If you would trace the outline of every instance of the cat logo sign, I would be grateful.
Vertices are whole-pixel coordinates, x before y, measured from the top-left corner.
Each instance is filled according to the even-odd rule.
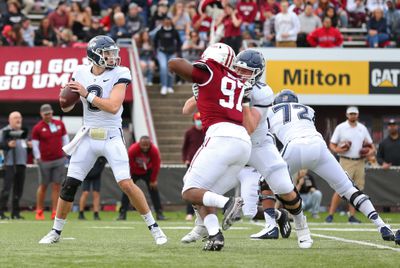
[[[370,94],[400,94],[400,63],[396,62],[370,62]]]

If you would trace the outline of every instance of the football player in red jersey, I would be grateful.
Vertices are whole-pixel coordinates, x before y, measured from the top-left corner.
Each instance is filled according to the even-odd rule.
[[[222,230],[227,230],[233,222],[233,218],[240,210],[243,204],[242,197],[230,198],[222,196],[236,184],[236,175],[247,162],[251,151],[251,141],[246,129],[242,126],[243,116],[242,100],[245,96],[244,84],[234,71],[230,69],[235,58],[235,53],[227,44],[217,43],[208,47],[202,55],[201,59],[193,64],[181,58],[174,58],[169,61],[169,69],[184,79],[198,84],[197,106],[199,111],[202,115],[201,119],[206,136],[204,142],[195,155],[189,168],[184,177],[184,184],[182,192],[183,199],[193,204],[201,206],[199,212],[203,219],[209,235],[203,250],[219,251],[224,245],[224,238],[219,228],[218,219],[216,215],[216,208],[225,208]]]

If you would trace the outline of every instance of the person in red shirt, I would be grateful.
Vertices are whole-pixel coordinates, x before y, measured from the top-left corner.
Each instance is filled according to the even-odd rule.
[[[128,150],[129,164],[132,179],[136,185],[138,180],[144,180],[147,186],[156,214],[157,220],[165,220],[163,213],[159,194],[157,186],[157,178],[160,170],[161,162],[159,150],[150,140],[149,136],[142,136],[139,141],[131,145]],[[129,198],[124,194],[122,195],[120,213],[117,220],[126,220],[126,216],[129,205]]]
[[[183,145],[182,150],[182,159],[188,169],[191,162],[198,149],[199,149],[204,140],[205,134],[202,130],[202,125],[200,112],[193,113],[193,126],[189,129],[185,133]],[[193,219],[194,211],[192,204],[188,204],[186,210],[186,217],[185,219],[189,221]]]
[[[238,2],[236,7],[238,11],[238,15],[243,18],[243,22],[241,25],[241,31],[243,32],[248,31],[253,39],[257,38],[256,37],[255,28],[255,18],[257,14],[258,9],[257,4],[255,0],[242,0]]]
[[[43,104],[40,109],[40,114],[43,119],[33,127],[32,134],[32,141],[33,153],[35,161],[38,164],[40,173],[39,180],[39,186],[37,192],[36,220],[44,220],[44,203],[47,187],[52,182],[52,193],[51,197],[52,201],[52,213],[51,218],[54,219],[56,211],[57,203],[60,192],[61,183],[65,176],[65,156],[62,147],[70,142],[64,125],[62,121],[53,119],[53,108],[48,104]]]
[[[326,48],[339,47],[342,45],[343,41],[343,37],[339,30],[331,26],[332,25],[331,20],[329,17],[325,17],[323,21],[323,27],[319,28],[316,29],[307,36],[307,42],[313,47],[321,47]]]
[[[48,15],[49,20],[51,25],[57,34],[59,36],[60,36],[61,30],[65,28],[69,28],[69,11],[65,1],[60,1],[56,9]]]
[[[235,54],[239,53],[242,44],[241,27],[243,20],[242,18],[232,4],[227,4],[224,8],[224,14],[217,20],[216,25],[224,24],[224,36],[221,42],[230,46],[234,50]]]

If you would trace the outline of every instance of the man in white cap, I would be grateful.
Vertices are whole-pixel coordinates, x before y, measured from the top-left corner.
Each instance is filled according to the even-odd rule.
[[[349,178],[353,180],[356,187],[361,191],[364,189],[365,181],[365,157],[373,154],[375,150],[372,139],[366,127],[358,121],[359,112],[358,108],[354,106],[347,107],[346,114],[347,120],[336,127],[330,141],[329,148],[340,157],[340,164],[347,173]],[[341,200],[340,196],[335,192],[332,197],[331,204],[328,217],[324,220],[327,222],[332,222],[334,213]],[[351,223],[362,223],[355,216],[356,209],[353,206],[349,206],[349,211],[350,215],[348,221]]]

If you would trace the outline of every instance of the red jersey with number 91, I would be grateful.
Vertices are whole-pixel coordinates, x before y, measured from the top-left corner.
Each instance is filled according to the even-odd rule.
[[[192,73],[192,81],[199,84],[199,90],[197,102],[197,107],[201,115],[201,119],[204,131],[206,131],[211,125],[222,122],[227,122],[242,125],[243,118],[242,109],[242,103],[243,93],[242,91],[243,83],[239,77],[232,71],[228,68],[211,59],[197,61],[194,65]]]

